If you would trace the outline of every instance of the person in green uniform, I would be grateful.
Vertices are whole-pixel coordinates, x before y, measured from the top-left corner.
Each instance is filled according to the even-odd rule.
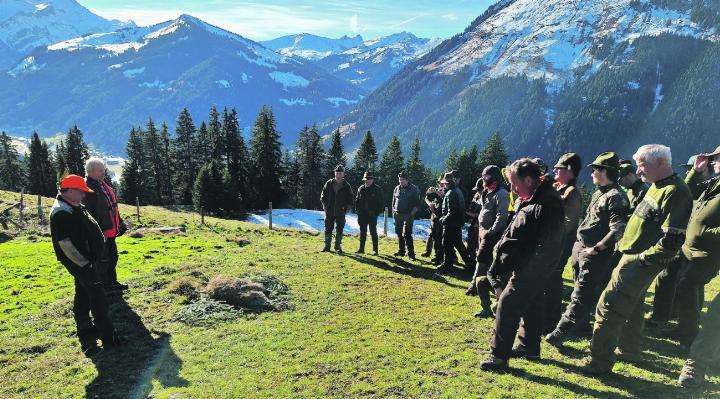
[[[597,188],[593,194],[584,219],[578,229],[572,252],[572,261],[574,288],[570,302],[554,330],[546,336],[547,343],[558,344],[570,335],[589,331],[589,325],[600,293],[607,283],[612,269],[611,261],[616,242],[623,236],[628,217],[629,203],[626,195],[617,182],[619,159],[615,152],[603,152],[589,166],[592,170],[592,180]]]
[[[582,369],[589,374],[605,374],[611,372],[618,355],[625,360],[636,359],[640,353],[644,316],[643,309],[645,294],[649,286],[660,271],[664,269],[676,255],[685,240],[686,229],[692,206],[692,197],[689,189],[683,180],[673,172],[670,147],[657,144],[641,146],[633,157],[637,164],[638,175],[651,186],[629,220],[624,234],[618,246],[623,255],[597,305],[591,347],[591,359]]]
[[[643,198],[648,189],[648,185],[644,183],[636,173],[636,168],[631,164],[620,164],[619,169],[619,184],[626,189],[626,193],[630,204],[630,212],[632,213]]]

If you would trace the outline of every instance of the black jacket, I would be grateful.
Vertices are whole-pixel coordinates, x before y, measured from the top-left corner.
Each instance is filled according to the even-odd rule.
[[[449,226],[463,226],[465,219],[465,200],[461,191],[456,185],[448,190],[443,199],[442,206],[442,216],[439,221],[444,225]]]
[[[535,193],[529,200],[516,202],[516,213],[511,223],[505,230],[496,248],[497,254],[487,274],[494,288],[503,287],[497,277],[510,273],[516,273],[526,268],[544,268],[549,272],[558,262],[560,255],[560,249],[564,235],[564,212],[562,199],[549,180],[542,180]]]
[[[320,199],[326,215],[339,216],[344,216],[353,204],[353,191],[345,179],[337,193],[336,193],[333,187],[335,179],[329,179],[325,184],[322,190]]]
[[[61,248],[59,242],[68,238],[80,254],[93,264],[103,255],[105,239],[97,223],[83,205],[75,207],[64,201],[62,197],[58,195],[50,213],[50,226],[51,238],[57,259],[74,275],[79,272],[82,265],[75,264],[64,252]]]
[[[355,208],[358,216],[367,216],[374,217],[383,212],[384,208],[383,195],[382,190],[378,185],[373,183],[370,187],[367,187],[363,184],[358,188],[356,196]]]
[[[110,198],[106,198],[102,190],[102,182],[87,176],[86,181],[87,185],[95,192],[87,193],[83,202],[87,211],[97,222],[103,232],[113,228],[113,223],[110,216],[114,214],[117,209],[119,215],[118,205],[116,200],[114,201]],[[121,218],[120,219],[117,227],[118,229],[117,234],[122,235],[127,228]],[[108,206],[110,202],[113,206]]]

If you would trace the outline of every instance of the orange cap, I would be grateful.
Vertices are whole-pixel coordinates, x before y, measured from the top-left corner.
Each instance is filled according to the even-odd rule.
[[[95,192],[89,188],[83,178],[77,175],[73,175],[71,174],[62,179],[60,186],[61,189],[77,189],[86,192],[90,193]]]

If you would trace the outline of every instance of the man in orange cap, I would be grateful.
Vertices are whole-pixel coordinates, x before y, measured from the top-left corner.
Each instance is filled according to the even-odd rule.
[[[89,357],[97,354],[100,350],[96,341],[99,336],[105,348],[119,346],[121,342],[108,315],[108,307],[104,289],[98,277],[96,265],[104,251],[104,236],[97,223],[88,213],[82,203],[86,193],[93,193],[81,176],[69,175],[61,181],[59,194],[50,212],[50,226],[52,241],[56,256],[74,278],[75,292],[73,310],[82,351]]]

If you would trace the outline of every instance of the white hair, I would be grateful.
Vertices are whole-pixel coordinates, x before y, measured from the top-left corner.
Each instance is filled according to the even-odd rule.
[[[93,158],[88,159],[85,164],[85,171],[86,175],[93,171],[95,166],[98,165],[102,165],[102,167],[105,167],[105,163],[102,159],[95,157],[91,157]]]
[[[647,144],[649,145],[644,145],[638,148],[637,152],[633,156],[633,158],[636,162],[641,159],[649,163],[657,164],[660,160],[664,160],[668,165],[672,165],[672,160],[671,149],[665,145],[657,144]]]

